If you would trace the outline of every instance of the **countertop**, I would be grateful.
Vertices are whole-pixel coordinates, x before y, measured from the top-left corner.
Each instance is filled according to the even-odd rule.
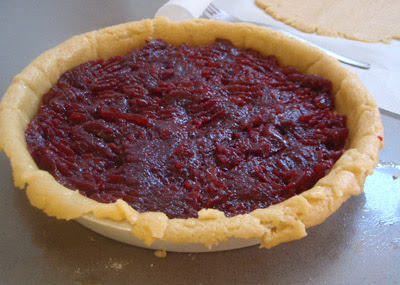
[[[255,246],[229,251],[210,253],[168,253],[166,258],[157,258],[152,250],[143,249],[117,242],[94,233],[74,221],[55,220],[30,205],[24,191],[14,187],[11,168],[4,152],[0,154],[0,284],[400,284],[400,179],[394,179],[393,174],[400,174],[400,152],[398,146],[400,139],[400,116],[382,110],[386,146],[380,153],[381,162],[373,175],[367,179],[364,193],[347,201],[338,211],[322,224],[309,229],[307,238],[277,246],[268,250]],[[87,1],[36,0],[32,1],[0,1],[0,70],[0,94],[4,94],[13,77],[42,52],[60,43],[74,35],[119,23],[151,17],[165,1],[115,1],[95,0]]]

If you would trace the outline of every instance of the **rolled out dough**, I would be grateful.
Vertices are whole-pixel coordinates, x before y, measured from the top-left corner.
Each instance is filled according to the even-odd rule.
[[[269,14],[276,19],[305,32],[335,37],[342,37],[355,40],[370,42],[376,42],[381,41],[385,43],[390,43],[392,39],[400,39],[400,0],[298,0],[255,0],[256,4],[262,8]]]

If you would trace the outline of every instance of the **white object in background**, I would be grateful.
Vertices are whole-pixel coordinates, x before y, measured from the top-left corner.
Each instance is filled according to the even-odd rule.
[[[170,0],[160,8],[158,10],[155,15],[155,17],[160,16],[164,16],[168,18],[173,21],[180,21],[189,19],[194,18],[198,18],[212,1],[213,0]]]

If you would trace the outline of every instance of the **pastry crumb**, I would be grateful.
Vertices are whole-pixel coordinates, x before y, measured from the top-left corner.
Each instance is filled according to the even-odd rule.
[[[165,258],[167,254],[166,251],[167,250],[158,250],[154,252],[154,255],[160,258]]]

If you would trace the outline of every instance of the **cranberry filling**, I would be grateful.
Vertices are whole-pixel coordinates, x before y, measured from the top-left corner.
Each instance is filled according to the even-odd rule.
[[[227,40],[218,40],[211,46],[191,47],[185,44],[175,47],[157,39],[123,56],[116,56],[106,61],[101,59],[85,63],[66,72],[49,92],[43,95],[43,104],[27,129],[26,136],[29,151],[40,168],[48,171],[63,185],[97,201],[108,203],[123,199],[139,212],[152,211],[164,212],[169,218],[182,218],[197,217],[197,211],[204,208],[218,209],[231,216],[276,204],[311,187],[326,174],[334,163],[342,154],[348,134],[345,116],[333,114],[333,99],[330,81],[319,76],[303,74],[294,67],[281,67],[274,56],[263,57],[256,51],[236,48]]]

